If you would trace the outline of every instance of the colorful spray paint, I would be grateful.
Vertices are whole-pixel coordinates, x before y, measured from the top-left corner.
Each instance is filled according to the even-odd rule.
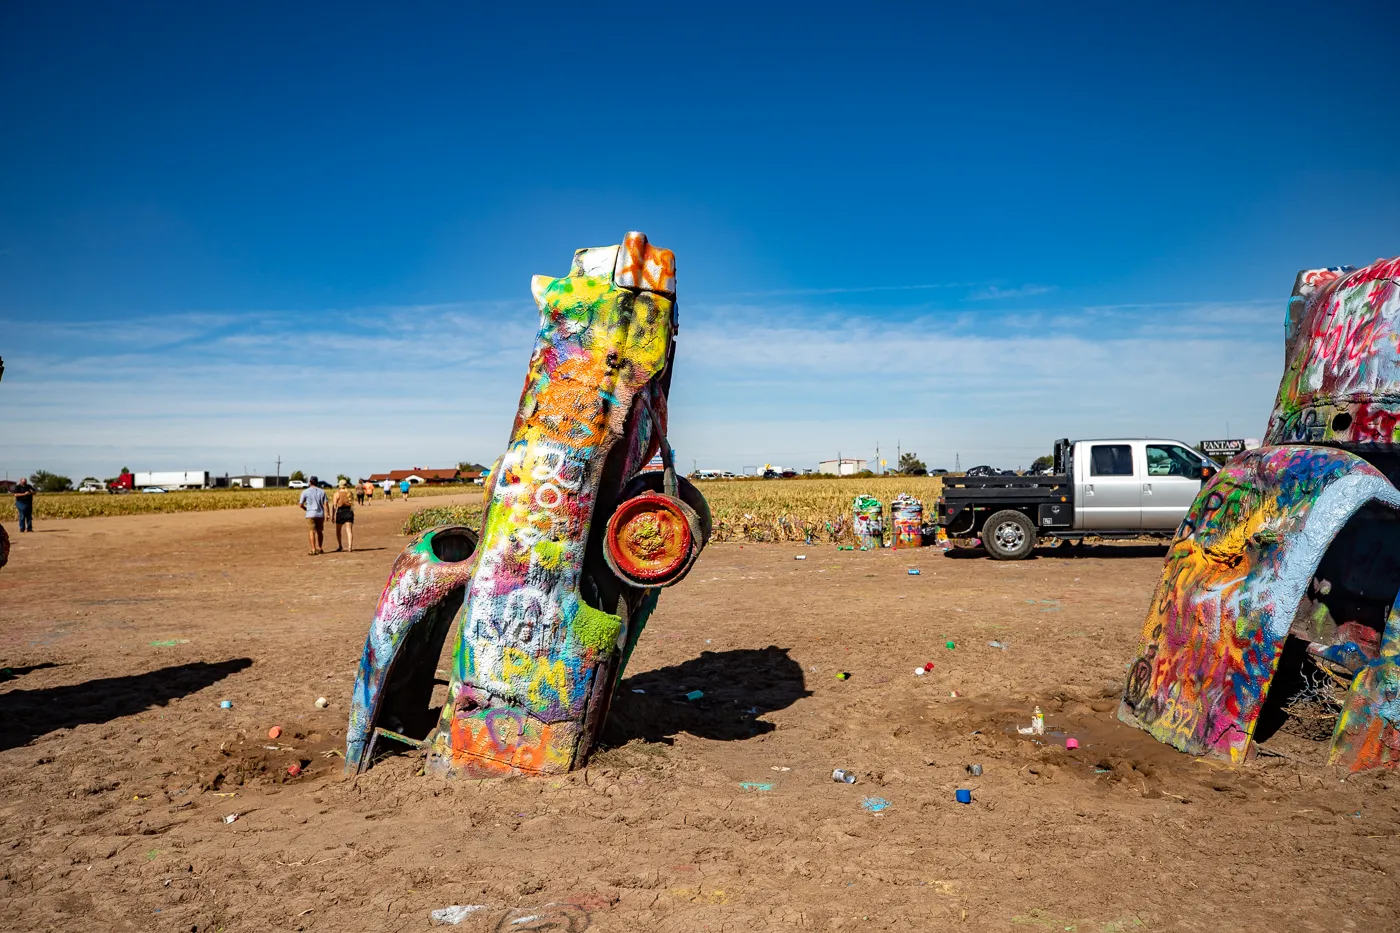
[[[650,245],[642,234],[630,232],[620,246],[578,250],[569,274],[559,279],[536,276],[531,285],[542,321],[506,452],[491,470],[483,526],[464,591],[447,701],[426,743],[430,773],[479,776],[565,772],[585,761],[597,738],[627,659],[657,600],[657,588],[680,581],[709,537],[709,515],[702,496],[675,472],[666,436],[667,402],[677,325],[673,255]],[[641,472],[659,451],[665,470]]]
[[[1386,260],[1360,270],[1337,268],[1300,272],[1287,310],[1285,370],[1263,448],[1238,455],[1204,486],[1169,550],[1164,571],[1143,626],[1143,647],[1129,672],[1118,717],[1189,754],[1245,759],[1288,638],[1298,639],[1312,662],[1353,677],[1333,737],[1331,761],[1352,770],[1400,764],[1400,625],[1394,608],[1400,589],[1400,494],[1395,485],[1400,457],[1400,260]]]
[[[883,548],[884,523],[882,503],[875,497],[866,495],[857,495],[853,503],[853,531],[857,545],[863,550]]]
[[[923,503],[908,494],[900,494],[891,502],[892,548],[899,549],[918,548],[923,546]]]

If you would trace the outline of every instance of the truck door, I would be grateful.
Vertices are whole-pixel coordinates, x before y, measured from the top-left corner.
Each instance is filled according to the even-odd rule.
[[[1133,444],[1125,442],[1103,443],[1082,442],[1076,464],[1077,486],[1076,510],[1082,530],[1135,530],[1141,527],[1141,510],[1143,470],[1135,470]]]
[[[1145,445],[1147,474],[1142,484],[1142,526],[1145,530],[1162,531],[1175,529],[1185,517],[1202,487],[1202,458],[1182,445],[1167,443],[1150,443]]]

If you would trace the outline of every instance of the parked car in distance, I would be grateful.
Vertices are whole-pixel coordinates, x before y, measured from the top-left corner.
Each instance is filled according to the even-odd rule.
[[[308,482],[301,480],[293,480],[288,483],[289,488],[300,489],[308,488]]]
[[[163,494],[168,491],[164,488],[153,486],[143,488],[142,492],[150,494]]]
[[[104,492],[105,490],[104,486],[99,483],[87,482],[78,487],[77,491],[81,493],[91,493]]]

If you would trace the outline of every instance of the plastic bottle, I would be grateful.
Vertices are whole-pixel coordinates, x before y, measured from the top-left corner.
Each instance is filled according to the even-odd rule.
[[[1041,709],[1038,705],[1033,709],[1032,724],[1032,734],[1037,735],[1044,735],[1044,717]]]

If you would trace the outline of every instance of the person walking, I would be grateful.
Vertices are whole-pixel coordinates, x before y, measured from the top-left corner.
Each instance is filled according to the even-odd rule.
[[[382,481],[382,486],[386,502],[391,501],[392,497],[392,482],[387,478]]]
[[[364,481],[364,486],[365,502],[367,506],[372,504],[375,487],[372,481]]]
[[[33,505],[35,489],[28,481],[27,477],[22,477],[12,490],[19,522],[19,532],[33,532]]]
[[[311,555],[323,554],[324,524],[327,499],[325,492],[319,485],[317,477],[313,476],[309,480],[309,485],[299,496],[299,505],[305,512],[307,521]]]
[[[348,550],[353,553],[353,534],[354,512],[352,505],[352,496],[347,480],[341,479],[332,502],[332,509],[337,545],[336,551]]]
[[[354,485],[354,493],[357,505],[364,506],[364,501],[365,490],[363,484],[357,481]]]
[[[411,485],[409,479],[405,479],[400,482],[399,486],[402,498],[406,501],[409,497]]]

